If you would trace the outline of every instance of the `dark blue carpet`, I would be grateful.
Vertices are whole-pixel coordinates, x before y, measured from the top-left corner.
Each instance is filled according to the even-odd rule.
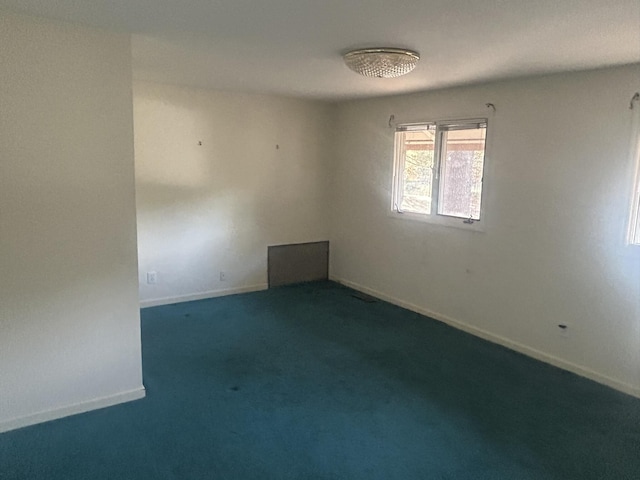
[[[0,435],[0,479],[7,479],[409,479],[640,479],[640,401],[566,372],[556,369],[384,302],[368,303],[353,297],[354,291],[326,282],[142,310],[144,382],[148,392],[145,399]]]

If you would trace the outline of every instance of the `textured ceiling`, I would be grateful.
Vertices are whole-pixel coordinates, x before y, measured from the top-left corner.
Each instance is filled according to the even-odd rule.
[[[133,34],[133,65],[135,78],[166,83],[331,100],[368,97],[432,89],[528,75],[585,69],[640,62],[640,0],[460,0],[189,0],[0,0],[0,8],[15,12],[54,18]],[[394,79],[364,78],[348,70],[341,60],[341,53],[350,48],[377,46],[406,47],[420,52],[422,59],[417,68],[407,76]]]

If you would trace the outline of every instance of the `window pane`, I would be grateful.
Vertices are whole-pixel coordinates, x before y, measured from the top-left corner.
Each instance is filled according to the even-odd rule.
[[[635,119],[633,128],[635,137],[635,141],[633,144],[632,158],[634,158],[636,166],[636,172],[634,188],[634,196],[632,202],[629,237],[629,241],[631,244],[640,245],[640,114],[635,114],[638,115]]]
[[[397,133],[401,136],[404,159],[404,169],[402,173],[402,193],[401,202],[399,207],[400,211],[429,214],[431,210],[435,132],[430,130],[421,130],[419,131],[407,131]]]
[[[639,170],[637,182],[639,183],[636,187],[638,191],[634,200],[634,205],[632,205],[632,211],[629,240],[630,244],[640,245],[640,171]]]
[[[481,203],[486,127],[459,129],[442,132],[441,176],[439,186],[439,194],[438,213],[444,215],[479,220]]]

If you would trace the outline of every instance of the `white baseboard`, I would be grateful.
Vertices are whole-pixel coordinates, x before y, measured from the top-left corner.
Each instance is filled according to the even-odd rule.
[[[110,396],[95,399],[75,404],[22,417],[0,422],[0,433],[21,428],[40,423],[58,419],[72,415],[83,413],[93,410],[104,408],[131,401],[140,399],[145,397],[145,389],[142,387],[137,389]]]
[[[171,304],[206,299],[242,293],[254,292],[268,289],[268,284],[264,283],[265,284],[260,284],[217,290],[213,290],[194,294],[190,294],[140,301],[140,307],[143,308],[166,305]]]
[[[562,359],[525,345],[457,320],[437,312],[416,305],[359,284],[345,279],[331,276],[331,280],[353,289],[431,318],[473,335],[508,348],[538,360],[571,372],[635,397],[640,398],[640,387],[625,383],[587,368]]]

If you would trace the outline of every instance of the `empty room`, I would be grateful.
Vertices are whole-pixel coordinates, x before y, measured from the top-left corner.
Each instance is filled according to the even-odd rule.
[[[0,479],[582,479],[640,479],[640,1],[591,0],[480,2],[468,0],[329,1],[167,0],[0,0]]]

